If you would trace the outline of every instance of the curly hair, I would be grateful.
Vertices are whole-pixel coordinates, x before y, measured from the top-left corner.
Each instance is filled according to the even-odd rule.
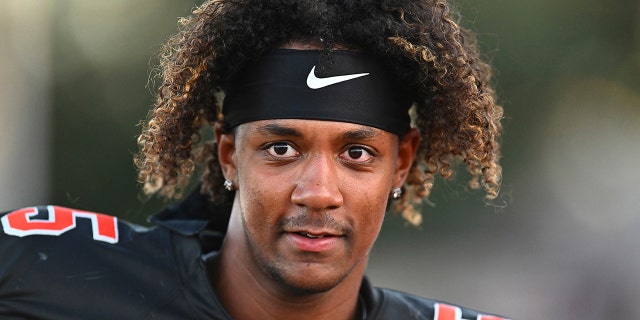
[[[414,103],[411,111],[413,124],[422,133],[418,154],[405,185],[405,196],[395,203],[395,209],[414,225],[421,223],[421,216],[414,206],[428,197],[436,175],[446,178],[453,176],[455,162],[463,161],[471,175],[470,188],[485,190],[485,199],[489,201],[497,197],[501,182],[500,147],[498,140],[501,132],[502,107],[496,104],[495,93],[490,84],[491,67],[480,58],[473,34],[458,25],[445,0],[210,0],[196,8],[191,17],[179,19],[180,30],[164,46],[160,54],[162,80],[155,105],[138,139],[140,151],[135,158],[144,192],[148,194],[156,193],[168,198],[179,197],[197,168],[204,168],[201,192],[209,194],[214,202],[230,201],[231,195],[222,188],[223,176],[217,160],[215,141],[202,142],[201,129],[222,119],[220,100],[226,87],[239,72],[270,50],[292,41],[323,43],[327,51],[340,45],[365,51],[381,59],[412,96]]]

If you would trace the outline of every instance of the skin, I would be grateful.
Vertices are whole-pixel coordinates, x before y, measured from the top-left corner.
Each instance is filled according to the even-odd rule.
[[[214,286],[223,305],[234,319],[251,319],[258,315],[263,319],[304,318],[311,319],[355,319],[359,313],[357,297],[370,250],[380,230],[391,190],[403,184],[415,155],[419,142],[418,130],[411,130],[400,139],[394,134],[378,129],[352,123],[293,119],[276,119],[251,122],[239,126],[234,134],[221,132],[220,123],[216,129],[219,158],[225,177],[234,182],[236,193],[228,230],[216,268],[212,271]],[[312,239],[304,234],[324,237]]]

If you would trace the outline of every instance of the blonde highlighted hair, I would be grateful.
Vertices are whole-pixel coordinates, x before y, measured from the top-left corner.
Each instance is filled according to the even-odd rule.
[[[414,101],[413,125],[420,130],[422,138],[417,158],[405,185],[406,194],[394,206],[410,223],[419,224],[421,217],[414,206],[428,197],[436,175],[446,178],[453,176],[455,162],[463,161],[471,177],[470,188],[485,190],[485,199],[489,201],[497,197],[501,182],[500,143],[502,107],[498,105],[490,83],[491,67],[480,58],[473,35],[457,24],[446,2],[441,0],[350,0],[341,1],[319,0],[212,0],[196,8],[191,16],[180,20],[180,31],[164,45],[160,55],[160,66],[162,78],[155,105],[138,139],[140,151],[135,158],[144,192],[171,198],[179,197],[198,167],[203,168],[202,191],[217,202],[230,201],[230,194],[222,188],[223,178],[217,159],[215,141],[201,141],[201,129],[222,119],[220,95],[232,79],[244,68],[269,50],[292,41],[322,42],[328,50],[338,45],[364,50],[379,57],[406,88]]]

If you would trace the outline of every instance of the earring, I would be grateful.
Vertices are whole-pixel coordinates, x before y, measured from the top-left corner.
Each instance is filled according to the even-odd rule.
[[[230,191],[234,190],[233,186],[233,182],[227,179],[226,178],[223,184],[224,188],[228,191]]]
[[[398,199],[402,197],[402,195],[403,191],[401,187],[394,187],[392,191],[392,198],[394,199]]]

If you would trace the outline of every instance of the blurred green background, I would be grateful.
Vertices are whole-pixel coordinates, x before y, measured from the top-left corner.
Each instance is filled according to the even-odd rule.
[[[515,319],[640,319],[640,235],[640,169],[640,2],[636,0],[521,0],[458,0],[453,5],[462,13],[461,24],[476,31],[485,57],[493,64],[499,99],[505,110],[503,149],[504,182],[501,197],[494,207],[484,207],[481,193],[466,190],[462,173],[457,181],[437,181],[431,201],[435,204],[424,208],[424,224],[419,228],[407,227],[399,217],[389,216],[371,256],[369,273],[376,284],[508,315]],[[186,16],[199,1],[175,0],[96,1],[76,0],[7,0],[0,2],[0,125],[3,135],[0,141],[0,209],[47,203],[113,214],[140,223],[164,205],[159,199],[142,200],[131,158],[137,150],[135,139],[151,105],[155,85],[150,77],[160,45],[176,31],[177,17]]]

